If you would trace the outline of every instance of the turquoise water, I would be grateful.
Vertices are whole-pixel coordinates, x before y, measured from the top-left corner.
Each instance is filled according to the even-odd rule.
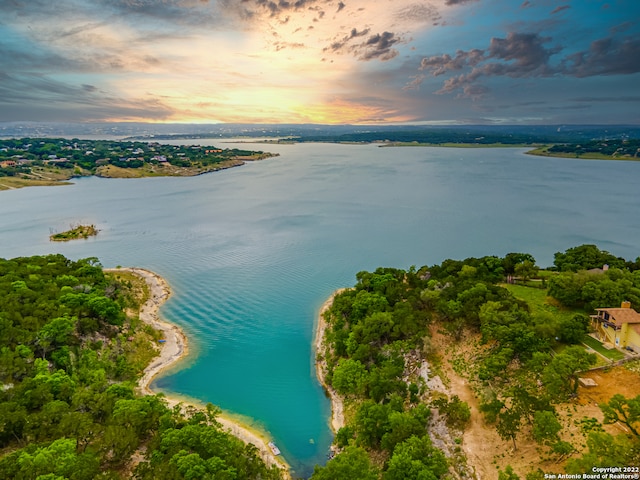
[[[164,316],[184,327],[199,356],[180,371],[156,381],[160,388],[216,404],[226,410],[246,417],[271,434],[298,475],[309,475],[315,463],[324,463],[332,437],[328,425],[330,406],[316,380],[311,346],[318,307],[334,289],[353,284],[356,272],[381,266],[407,267],[438,263],[445,259],[523,251],[532,253],[543,267],[552,264],[553,253],[584,243],[595,243],[617,255],[635,259],[639,255],[640,163],[550,159],[526,156],[519,149],[380,148],[376,146],[310,144],[262,146],[256,148],[280,152],[282,156],[217,173],[189,178],[123,179],[79,179],[74,186],[34,188],[0,192],[0,257],[60,252],[74,259],[97,255],[105,266],[132,265],[153,269],[168,279],[175,293],[163,309]],[[63,244],[48,243],[50,229],[62,230],[77,222],[93,222],[102,230],[97,238]]]

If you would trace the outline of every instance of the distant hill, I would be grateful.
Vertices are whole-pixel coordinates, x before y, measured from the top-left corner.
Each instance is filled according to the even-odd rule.
[[[53,136],[72,137],[102,137],[115,138],[134,137],[138,139],[179,139],[256,137],[267,138],[293,137],[298,141],[358,141],[367,142],[380,140],[399,141],[415,141],[428,143],[455,142],[508,143],[572,143],[593,140],[618,139],[640,139],[640,125],[428,125],[336,125],[302,124],[158,124],[132,123],[92,123],[88,124],[68,123],[0,122],[0,137],[49,137]]]

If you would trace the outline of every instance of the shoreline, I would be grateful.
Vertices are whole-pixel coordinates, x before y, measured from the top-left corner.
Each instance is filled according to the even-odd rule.
[[[335,297],[348,288],[340,288],[332,293],[319,309],[314,342],[316,375],[320,383],[331,401],[331,419],[330,426],[334,434],[345,425],[344,410],[344,402],[333,388],[327,385],[326,380],[326,362],[324,358],[324,350],[323,351],[324,336],[327,324],[324,318],[324,314],[331,306]],[[322,361],[317,358],[321,352],[323,355]]]
[[[173,367],[189,354],[188,340],[182,329],[177,325],[167,322],[158,315],[159,307],[171,296],[171,289],[167,281],[161,276],[147,269],[135,267],[104,269],[107,273],[130,272],[145,280],[149,289],[149,299],[140,308],[139,316],[141,321],[163,333],[165,342],[161,344],[157,357],[146,367],[142,376],[138,382],[138,390],[145,395],[154,395],[158,393],[163,393],[170,409],[179,404],[190,405],[198,409],[203,409],[203,405],[196,401],[186,400],[163,392],[151,390],[151,383],[162,372]],[[276,466],[282,470],[283,478],[290,479],[290,467],[282,457],[274,455],[268,445],[269,439],[262,433],[221,413],[215,418],[227,432],[246,443],[250,443],[258,449],[261,458],[269,466]]]

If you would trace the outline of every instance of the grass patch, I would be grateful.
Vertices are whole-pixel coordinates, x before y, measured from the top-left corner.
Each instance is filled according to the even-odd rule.
[[[517,298],[525,301],[529,306],[532,314],[541,313],[550,314],[559,318],[570,318],[578,312],[567,309],[557,305],[553,298],[548,297],[546,288],[529,287],[521,285],[503,284],[502,286],[511,292]]]
[[[602,343],[590,336],[586,336],[583,341],[583,343],[595,351],[609,359],[615,361],[625,358],[624,354],[616,349],[609,350],[605,348]]]

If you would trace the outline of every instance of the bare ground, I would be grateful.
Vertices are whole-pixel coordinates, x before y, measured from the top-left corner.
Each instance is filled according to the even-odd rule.
[[[464,374],[457,374],[453,367],[455,356],[471,352],[478,339],[473,336],[469,336],[458,342],[432,328],[432,341],[437,350],[442,356],[441,374],[444,378],[448,395],[456,395],[471,407],[471,419],[462,437],[462,446],[469,466],[475,473],[478,480],[497,479],[498,470],[504,470],[509,464],[522,479],[529,472],[539,469],[546,473],[564,473],[563,466],[567,458],[559,458],[547,454],[547,449],[536,444],[525,427],[518,437],[516,450],[511,441],[503,441],[497,433],[494,426],[486,423],[478,408],[480,402]],[[579,421],[585,417],[595,418],[602,423],[603,416],[598,404],[608,401],[614,394],[619,393],[628,398],[640,395],[640,373],[627,366],[618,366],[605,371],[586,372],[582,377],[591,378],[599,385],[588,388],[580,387],[576,398],[569,402],[556,405],[558,416],[563,426],[562,438],[581,450],[585,447],[585,437],[581,430]],[[624,433],[624,428],[620,425],[609,425],[604,428],[612,434]]]

